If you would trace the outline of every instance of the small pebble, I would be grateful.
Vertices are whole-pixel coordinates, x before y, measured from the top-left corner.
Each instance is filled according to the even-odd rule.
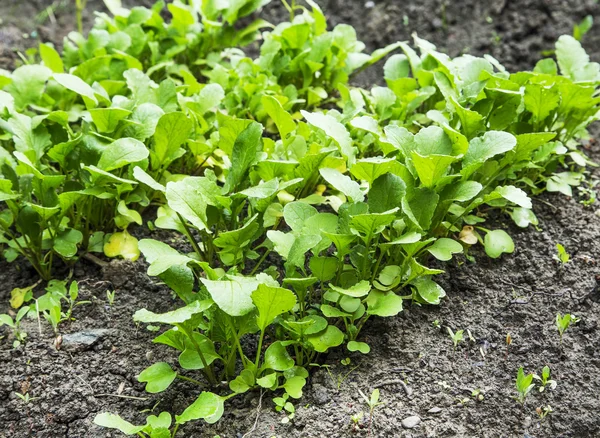
[[[421,421],[420,417],[416,416],[411,416],[406,418],[401,421],[402,426],[407,429],[411,429],[417,426]]]
[[[432,414],[436,414],[442,411],[442,409],[438,407],[432,407],[432,408],[428,410],[428,413]]]
[[[365,8],[368,9],[370,9],[374,7],[375,5],[376,4],[372,1],[367,1],[365,4]]]

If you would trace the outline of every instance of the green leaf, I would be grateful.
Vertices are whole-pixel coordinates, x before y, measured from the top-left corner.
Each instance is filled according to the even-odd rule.
[[[216,353],[214,343],[205,336],[197,332],[192,332],[193,339],[186,337],[184,339],[184,348],[179,357],[179,363],[182,368],[189,370],[205,369],[205,363],[210,366],[216,359],[221,359],[219,355]],[[204,359],[204,362],[202,359],[199,352],[201,352]]]
[[[99,426],[118,430],[126,435],[136,435],[144,429],[144,426],[136,426],[124,420],[116,414],[108,413],[99,413],[94,419],[94,424]]]
[[[126,128],[124,132],[127,136],[143,141],[154,135],[156,128],[161,117],[163,116],[164,112],[160,107],[152,103],[143,103],[135,108],[132,113],[130,119],[134,124]]]
[[[272,389],[275,385],[277,381],[277,374],[278,373],[274,372],[257,379],[257,384],[263,388],[270,389]]]
[[[155,364],[154,364],[142,371],[138,377],[138,382],[147,382],[146,387],[146,391],[150,393],[156,393],[161,392],[168,388],[177,376],[177,373],[172,369],[170,365],[164,362],[160,362]]]
[[[519,206],[523,208],[531,209],[532,205],[531,200],[523,190],[518,188],[514,186],[500,186],[495,189],[495,192],[499,193],[502,197]]]
[[[420,180],[423,186],[431,188],[437,184],[442,177],[446,174],[449,167],[456,159],[456,157],[445,155],[436,155],[432,154],[427,156],[423,156],[416,152],[411,153],[413,164],[416,170]]]
[[[253,372],[248,369],[244,369],[235,379],[229,382],[229,386],[232,391],[236,393],[243,393],[247,391],[255,385],[255,377]]]
[[[148,275],[153,276],[158,276],[174,266],[185,266],[193,260],[189,257],[179,252],[163,242],[151,239],[144,239],[139,242],[138,246],[149,264]]]
[[[219,193],[219,187],[213,182],[203,177],[187,177],[182,180],[175,182],[169,182],[166,187],[166,196],[169,207],[178,213],[185,219],[193,224],[198,230],[203,230],[208,228],[207,224],[208,220],[206,210],[208,205],[217,205],[213,197]]]
[[[115,141],[105,148],[103,151],[97,166],[102,170],[109,172],[129,164],[139,162],[149,157],[149,152],[145,145],[138,140],[131,138],[122,138]]]
[[[63,62],[58,52],[54,48],[47,44],[41,43],[39,47],[40,56],[45,66],[51,69],[55,73],[64,73],[64,67]]]
[[[89,102],[93,103],[95,107],[99,103],[95,95],[94,89],[79,77],[74,75],[63,73],[56,73],[52,76],[54,80],[64,87],[82,96],[86,102],[86,105],[90,106]]]
[[[134,321],[145,323],[154,323],[174,325],[183,323],[192,318],[194,315],[202,313],[212,306],[212,300],[204,300],[200,301],[195,301],[185,306],[175,310],[160,314],[156,314],[146,309],[141,309],[135,312],[133,316]]]
[[[451,259],[453,254],[459,253],[463,252],[463,246],[458,242],[452,239],[446,238],[440,238],[435,241],[433,245],[426,249],[437,259],[443,261],[447,261]]]
[[[310,205],[303,202],[296,201],[286,204],[283,210],[283,216],[286,223],[293,231],[300,231],[303,229],[306,222],[309,218],[314,216],[318,213],[316,209]]]
[[[202,282],[219,308],[229,315],[234,316],[242,316],[252,311],[255,307],[252,300],[252,293],[256,290],[260,283],[259,281],[253,278],[239,277],[231,277],[227,280],[220,280],[216,281],[200,278]]]
[[[159,120],[154,135],[154,139],[155,143],[153,148],[152,163],[153,167],[157,169],[163,166],[167,165],[180,156],[180,146],[189,139],[193,126],[192,122],[187,116],[180,112],[165,113]]]
[[[187,422],[200,419],[204,419],[207,423],[212,424],[218,421],[224,413],[224,398],[210,392],[202,392],[198,398],[189,406],[186,408],[182,414],[175,417],[177,424],[183,424]]]
[[[78,230],[69,228],[59,233],[56,237],[53,244],[53,249],[61,256],[66,259],[72,258],[77,254],[78,246],[83,240],[83,234]]]
[[[510,216],[517,226],[523,228],[527,228],[529,224],[538,225],[538,219],[535,214],[531,209],[527,208],[519,208],[521,207],[513,209],[512,213],[510,211]]]
[[[120,108],[97,108],[89,111],[93,121],[100,133],[112,133],[116,128],[119,122],[131,114],[131,111]]]
[[[164,193],[166,193],[166,187],[159,183],[151,176],[141,168],[137,165],[133,170],[133,176],[139,181],[148,186],[154,190]]]
[[[296,127],[296,124],[290,114],[284,110],[280,102],[275,97],[264,95],[262,98],[262,103],[267,113],[275,123],[282,139],[286,139],[289,134],[295,131]]]
[[[295,362],[291,357],[287,351],[285,346],[281,341],[277,341],[270,345],[265,352],[264,363],[263,367],[266,369],[271,369],[277,371],[284,371],[293,368],[295,364]]]
[[[406,185],[402,179],[394,174],[388,173],[377,178],[374,182],[368,194],[368,198],[367,202],[369,207],[369,211],[373,213],[381,213],[400,207],[406,191]]]
[[[374,289],[369,294],[366,301],[368,307],[366,313],[369,315],[374,315],[382,317],[386,317],[395,316],[403,310],[403,301],[401,297],[392,292],[385,292]]]
[[[442,193],[441,198],[445,201],[452,201],[465,202],[473,199],[476,195],[480,193],[483,187],[479,182],[473,181],[463,181],[456,184],[451,184],[446,187]]]
[[[370,185],[383,175],[393,170],[396,164],[396,160],[392,158],[386,158],[375,157],[371,158],[366,158],[358,160],[350,169],[350,173],[357,179],[367,181]]]
[[[14,104],[17,110],[22,109],[28,105],[34,104],[39,104],[45,89],[47,80],[52,76],[52,70],[44,66],[38,65],[24,65],[13,71],[11,76],[12,82],[3,89],[14,98]]]
[[[257,154],[262,148],[262,127],[259,123],[253,122],[239,134],[235,141],[231,157],[232,164],[226,179],[225,191],[230,192],[235,191],[246,175],[251,165],[257,162]]]
[[[358,351],[362,353],[363,354],[368,354],[370,351],[370,347],[367,343],[354,341],[350,341],[349,343],[348,341],[347,347],[349,351],[354,352]]]
[[[338,328],[329,324],[324,331],[307,337],[307,341],[311,344],[315,351],[322,353],[327,351],[330,348],[336,347],[342,344],[344,340],[344,335],[339,328]]]
[[[381,213],[361,214],[352,216],[350,222],[350,228],[359,234],[366,244],[370,244],[371,240],[373,236],[380,233],[396,219],[396,212],[398,209],[396,209]]]
[[[428,230],[431,225],[432,219],[439,200],[439,195],[434,190],[424,187],[422,188],[414,189],[409,198],[403,198],[402,205],[404,211],[415,224],[424,230]]]
[[[359,184],[337,170],[330,168],[321,168],[319,171],[321,175],[332,187],[341,192],[348,197],[354,202],[363,202],[365,197],[361,189]]]
[[[343,288],[330,284],[329,287],[336,292],[340,293],[340,294],[352,297],[359,298],[366,296],[370,292],[371,288],[369,281],[363,280],[349,288]]]
[[[517,142],[516,138],[511,134],[507,132],[497,131],[488,131],[483,136],[472,139],[469,144],[469,148],[463,160],[463,168],[461,172],[466,179],[469,176],[487,160],[497,155],[511,150],[516,146]]]
[[[556,56],[562,75],[569,77],[574,81],[597,81],[599,77],[599,68],[598,63],[589,63],[589,57],[581,45],[581,43],[571,36],[567,35],[561,35],[556,43]]]
[[[296,297],[294,293],[288,289],[276,287],[271,287],[261,283],[256,290],[252,294],[252,300],[258,311],[258,315],[256,321],[260,330],[263,331],[274,321],[276,317],[285,313],[293,309],[296,304]]]
[[[320,113],[310,113],[301,109],[301,113],[305,118],[309,124],[324,131],[326,135],[333,139],[336,144],[338,145],[343,156],[348,160],[348,163],[351,167],[354,163],[356,155],[356,149],[352,145],[352,140],[348,131],[343,125],[332,116]]]
[[[322,282],[328,281],[335,277],[337,273],[338,267],[338,259],[331,257],[322,257],[314,256],[309,260],[309,265],[312,275],[319,279]]]
[[[294,376],[287,379],[283,387],[289,396],[295,399],[300,399],[302,396],[302,389],[306,384],[306,379],[301,376]]]
[[[435,281],[428,277],[421,276],[415,279],[411,284],[415,287],[420,298],[425,302],[429,304],[436,305],[440,303],[441,298],[445,297],[446,294],[442,287],[438,285]]]
[[[485,251],[488,256],[492,258],[496,258],[500,257],[502,253],[512,253],[514,250],[514,243],[511,237],[503,230],[494,230],[489,232],[485,235],[484,242]]]
[[[448,155],[452,154],[452,143],[449,137],[445,134],[444,130],[437,126],[430,126],[420,130],[414,137],[415,149],[420,155],[425,157],[431,155]]]
[[[532,113],[536,121],[544,121],[550,114],[554,110],[558,107],[560,99],[559,93],[557,87],[547,87],[537,84],[528,84],[525,88],[524,98],[525,108]]]

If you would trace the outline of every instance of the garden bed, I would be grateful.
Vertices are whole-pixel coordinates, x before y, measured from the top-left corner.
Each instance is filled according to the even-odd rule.
[[[449,296],[438,306],[407,305],[397,318],[371,319],[362,335],[372,348],[368,356],[341,350],[327,355],[323,368],[314,370],[292,421],[283,425],[284,415],[274,411],[270,396],[251,391],[228,402],[225,416],[213,426],[197,421],[179,429],[184,437],[239,437],[253,430],[247,437],[342,437],[371,436],[442,437],[592,437],[600,435],[599,398],[600,385],[600,217],[597,203],[589,207],[563,195],[548,193],[533,199],[540,230],[516,228],[505,216],[493,217],[489,228],[509,228],[515,242],[516,252],[493,261],[475,249],[475,264],[460,256],[445,265],[440,281]],[[92,301],[75,309],[76,321],[61,326],[62,343],[57,351],[53,331],[46,322],[29,321],[23,326],[29,335],[25,346],[14,350],[9,342],[0,343],[0,437],[93,437],[120,436],[92,424],[95,414],[110,410],[131,421],[142,422],[150,410],[182,412],[199,394],[182,380],[162,394],[147,394],[135,376],[158,360],[177,360],[165,347],[151,344],[155,334],[134,323],[131,314],[142,307],[157,312],[172,310],[176,304],[168,288],[146,275],[147,263],[115,261],[103,268],[85,259],[74,269],[82,300]],[[339,1],[322,3],[332,25],[343,22],[354,25],[370,50],[409,37],[413,30],[452,55],[490,53],[510,69],[530,69],[561,34],[570,32],[574,24],[586,15],[600,12],[595,2],[504,1],[485,8],[478,2],[457,2],[442,8],[438,2],[416,2],[399,7],[394,1],[369,3]],[[558,388],[530,394],[524,406],[516,403],[514,381],[518,367],[540,374],[544,365],[549,365]],[[11,289],[31,285],[37,274],[24,263],[10,264],[0,261],[0,313],[6,312]],[[24,45],[17,33],[31,33],[35,25],[21,16],[14,23],[1,5],[0,13],[12,36],[0,29],[0,50],[4,69],[12,67],[4,39],[9,39],[8,47]],[[557,312],[576,314],[582,322],[567,331],[561,344],[554,322]],[[65,11],[65,19],[57,15],[58,24],[46,23],[44,33],[57,42],[74,22]],[[600,60],[600,28],[593,27],[583,42],[592,60]],[[383,404],[375,409],[370,427],[368,409],[358,391],[368,394],[379,387]],[[475,341],[466,340],[455,350],[445,328],[469,330]],[[562,267],[553,258],[558,242],[570,253],[572,261]],[[285,10],[274,4],[263,13],[268,21],[279,22]],[[422,419],[414,428],[404,429],[401,421],[414,415]],[[176,235],[158,231],[150,236],[173,244]],[[588,145],[591,158],[600,162],[599,146],[594,140]],[[24,2],[24,11],[41,10],[41,1]],[[554,410],[542,421],[535,410],[548,405]],[[358,81],[372,82],[378,68],[359,77]],[[14,392],[29,393],[34,399],[25,404]],[[105,290],[117,290],[113,305],[109,304]],[[365,412],[355,428],[351,416]],[[142,237],[149,232],[139,228],[131,232]],[[339,361],[350,356],[352,364],[344,366]],[[510,332],[513,344],[506,346],[506,337]],[[600,178],[596,168],[589,179]],[[100,6],[90,0],[89,9]]]

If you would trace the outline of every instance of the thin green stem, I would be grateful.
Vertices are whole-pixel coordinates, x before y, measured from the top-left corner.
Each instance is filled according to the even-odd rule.
[[[197,380],[184,376],[178,373],[176,377],[182,380],[188,381],[192,383],[196,384],[200,386],[204,386],[203,383]]]
[[[256,272],[261,265],[272,251],[273,250],[269,249],[264,252],[264,253],[250,273],[249,275],[252,276],[254,276]]]
[[[263,342],[264,338],[265,332],[264,330],[261,330],[261,334],[260,334],[255,363],[256,368],[258,369],[261,355]]]

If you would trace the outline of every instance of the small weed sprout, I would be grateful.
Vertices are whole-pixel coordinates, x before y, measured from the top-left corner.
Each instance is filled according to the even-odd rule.
[[[476,399],[475,400],[480,402],[484,400],[484,396],[483,392],[480,388],[476,388],[478,389],[473,390],[471,394],[472,397]]]
[[[570,254],[568,254],[566,250],[562,244],[558,243],[556,244],[557,254],[553,256],[553,259],[557,261],[563,266],[567,264],[570,260]]]
[[[359,412],[359,413],[351,415],[352,427],[353,431],[357,431],[361,429],[360,423],[364,415],[364,412]]]
[[[458,330],[455,332],[449,327],[447,327],[448,332],[451,340],[452,340],[454,347],[454,351],[456,351],[457,347],[460,342],[464,340],[463,334],[465,330]]]
[[[556,326],[559,333],[560,339],[560,343],[562,344],[563,335],[566,330],[572,325],[570,324],[575,324],[579,322],[581,318],[577,318],[575,315],[569,314],[561,315],[559,312],[556,317]]]
[[[381,405],[385,403],[379,401],[380,393],[379,389],[374,389],[369,398],[359,389],[360,394],[363,399],[369,407],[369,420],[368,433],[371,437],[371,430],[373,419],[373,413],[376,408]]]
[[[115,298],[116,290],[111,291],[107,289],[106,292],[107,300],[110,307],[112,307],[114,303]]]
[[[288,401],[289,395],[288,393],[284,393],[282,397],[276,397],[272,399],[276,406],[275,409],[278,412],[284,411],[288,414],[281,421],[284,425],[294,418],[295,412],[295,408],[293,404]]]
[[[531,374],[525,375],[524,372],[523,367],[520,367],[517,374],[516,383],[516,387],[518,394],[516,400],[523,405],[524,405],[526,398],[529,393],[535,386],[532,382],[535,375]]]
[[[14,339],[13,344],[13,348],[17,348],[24,342],[27,337],[27,333],[21,328],[20,323],[25,316],[28,312],[28,308],[23,306],[17,313],[14,319],[8,314],[0,314],[0,328],[2,325],[6,325],[11,328],[13,333]]]
[[[29,393],[22,394],[18,392],[15,392],[15,395],[19,397],[23,402],[26,406],[27,405],[31,402],[39,398],[40,397],[30,397]]]
[[[548,366],[544,366],[541,377],[536,374],[533,375],[534,379],[539,380],[541,385],[539,388],[539,392],[543,392],[548,386],[552,390],[556,389],[557,383],[555,380],[550,380],[550,369]]]
[[[538,407],[536,408],[536,412],[541,420],[543,421],[546,417],[546,416],[552,412],[553,412],[553,410],[550,405],[546,405],[544,408]]]

